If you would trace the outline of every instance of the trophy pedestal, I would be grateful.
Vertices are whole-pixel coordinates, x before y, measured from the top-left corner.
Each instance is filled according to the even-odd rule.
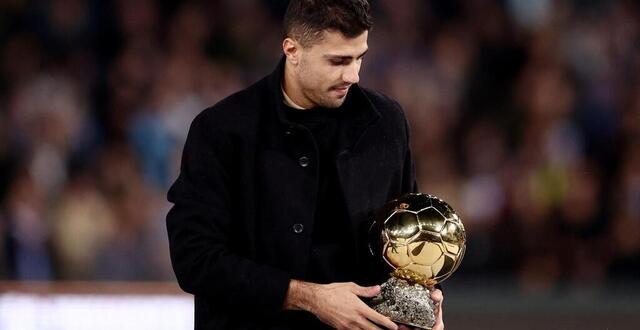
[[[430,292],[427,287],[417,284],[411,284],[405,280],[394,277],[390,277],[386,282],[381,285],[381,292],[369,302],[371,308],[388,317],[395,322],[424,329],[431,329],[435,323],[435,310],[436,306],[430,296]]]

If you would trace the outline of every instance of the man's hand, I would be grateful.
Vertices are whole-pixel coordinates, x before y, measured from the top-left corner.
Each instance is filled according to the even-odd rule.
[[[443,303],[443,295],[441,290],[430,287],[429,289],[431,294],[431,297],[437,307],[435,313],[436,317],[436,321],[432,329],[433,330],[444,330],[443,315],[443,311],[442,307]],[[397,328],[400,330],[407,330],[418,329],[404,325],[401,325]]]
[[[335,283],[324,285],[291,280],[284,307],[288,309],[299,309],[306,310],[312,313],[323,322],[337,329],[356,329],[373,330],[382,328],[396,330],[398,326],[384,315],[378,313],[365,304],[358,296],[365,297],[375,297],[380,291],[379,286],[367,287],[362,287],[352,283]]]

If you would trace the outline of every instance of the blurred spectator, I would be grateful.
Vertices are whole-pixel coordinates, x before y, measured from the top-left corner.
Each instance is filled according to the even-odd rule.
[[[108,238],[113,237],[116,225],[114,213],[103,194],[98,190],[93,178],[87,173],[81,172],[72,177],[61,196],[54,214],[53,229],[53,243],[58,264],[58,274],[61,279],[90,280],[98,277],[95,266],[96,260],[100,251],[110,248]]]
[[[610,197],[611,201],[612,216],[610,222],[610,232],[607,238],[611,251],[611,257],[610,277],[619,280],[636,280],[640,275],[640,231],[640,146],[636,140],[629,146],[624,154],[622,165],[614,184],[615,189]]]
[[[9,259],[9,264],[13,271],[13,278],[19,280],[48,280],[53,279],[52,256],[50,245],[50,234],[51,230],[49,220],[47,216],[48,211],[46,203],[46,198],[44,193],[27,171],[21,171],[13,181],[6,200],[6,212],[7,216],[6,230]]]

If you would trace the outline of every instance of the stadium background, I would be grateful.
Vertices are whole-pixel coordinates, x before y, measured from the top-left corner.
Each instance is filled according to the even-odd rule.
[[[640,7],[635,1],[551,0],[381,0],[373,1],[375,24],[361,73],[361,84],[394,96],[403,106],[411,124],[413,148],[421,190],[442,197],[456,208],[466,224],[469,238],[467,255],[459,271],[445,283],[447,328],[515,329],[632,329],[640,327],[640,31]],[[164,194],[177,174],[179,159],[190,121],[199,111],[272,71],[281,54],[280,22],[287,0],[152,1],[148,0],[66,0],[48,1],[0,0],[0,280],[0,328],[8,328],[16,297],[52,297],[66,290],[65,283],[84,283],[70,293],[97,296],[123,291],[106,284],[116,281],[134,292],[174,296],[177,291],[169,262],[164,218],[169,206]],[[53,329],[51,321],[41,320],[30,329]],[[155,283],[157,290],[135,290],[135,286]]]

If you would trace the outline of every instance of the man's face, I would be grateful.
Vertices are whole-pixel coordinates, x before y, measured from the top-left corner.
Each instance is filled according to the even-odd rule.
[[[368,30],[354,38],[347,38],[339,31],[325,31],[321,39],[310,46],[301,49],[300,60],[294,71],[299,86],[306,102],[314,105],[329,108],[336,108],[342,105],[351,85],[359,82],[359,72],[363,57],[368,48],[367,42]]]

